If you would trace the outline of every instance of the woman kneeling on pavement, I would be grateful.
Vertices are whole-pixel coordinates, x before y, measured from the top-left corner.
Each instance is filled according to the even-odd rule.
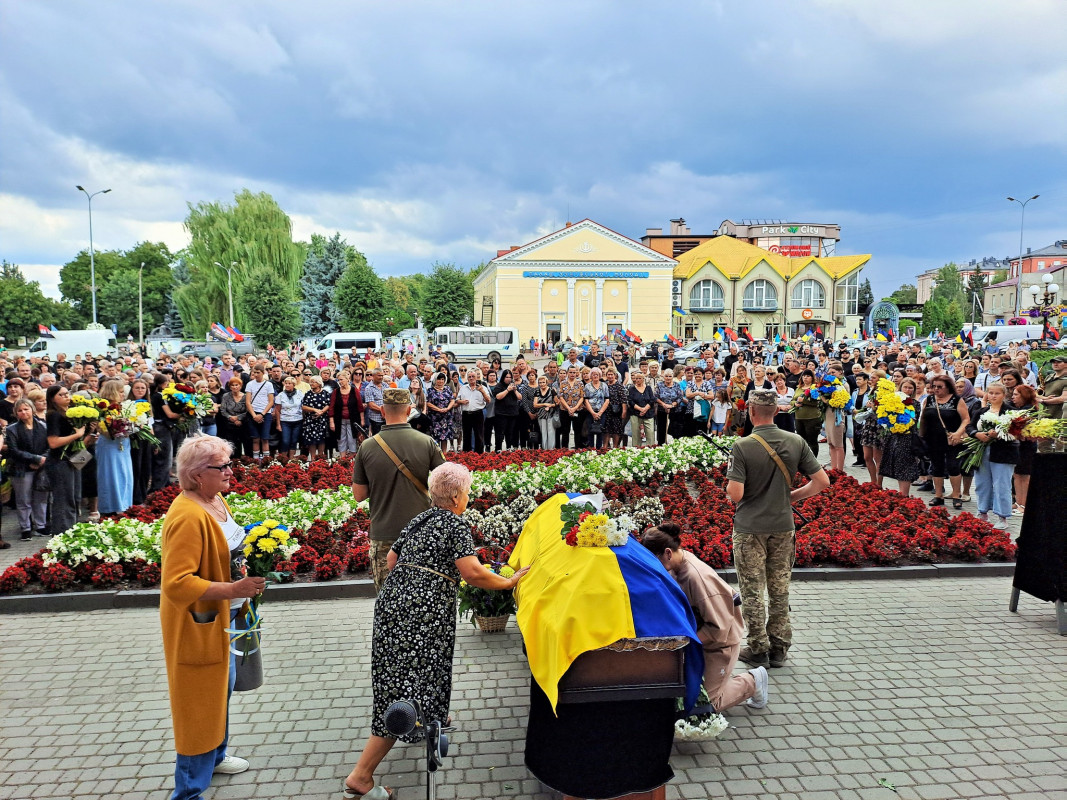
[[[763,665],[738,676],[731,676],[738,661],[744,625],[739,602],[735,603],[735,592],[713,569],[688,552],[681,549],[681,529],[676,523],[662,523],[658,527],[646,529],[641,538],[641,543],[654,554],[679,584],[693,609],[697,625],[697,635],[704,649],[704,687],[716,713],[746,702],[750,707],[759,709],[766,707],[769,690],[767,669]]]

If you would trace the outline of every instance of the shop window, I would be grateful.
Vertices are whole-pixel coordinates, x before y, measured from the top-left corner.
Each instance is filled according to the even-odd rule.
[[[805,279],[795,286],[792,293],[792,308],[802,308],[821,309],[825,308],[825,293],[821,283],[812,279]]]

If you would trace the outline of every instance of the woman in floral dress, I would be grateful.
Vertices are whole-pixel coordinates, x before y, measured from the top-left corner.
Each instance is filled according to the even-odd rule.
[[[310,390],[304,395],[302,402],[302,408],[304,416],[301,436],[304,447],[309,456],[309,460],[321,459],[324,453],[324,449],[327,437],[328,421],[327,414],[330,403],[330,395],[323,390],[323,380],[318,376],[309,377]]]
[[[426,393],[426,413],[430,420],[430,435],[439,445],[446,453],[453,437],[453,410],[455,406],[455,396],[447,384],[447,379],[444,373],[435,373],[433,385]]]
[[[613,369],[608,369],[605,374],[605,379],[608,386],[609,396],[609,407],[605,419],[606,444],[608,448],[616,448],[621,446],[626,423],[626,412],[628,400],[627,388],[621,381],[617,372]]]
[[[467,507],[472,474],[464,466],[448,462],[431,471],[428,482],[433,507],[415,517],[392,546],[387,563],[391,570],[375,602],[371,661],[373,696],[372,733],[356,766],[344,783],[344,797],[354,799],[369,793],[375,785],[374,772],[396,741],[384,726],[384,713],[391,703],[401,700],[417,700],[425,721],[447,721],[452,683],[452,664],[455,641],[457,588],[460,579],[481,589],[512,590],[528,569],[521,569],[507,579],[484,568],[478,561],[469,523],[459,516]],[[425,733],[421,727],[398,739],[411,743],[423,740]]]

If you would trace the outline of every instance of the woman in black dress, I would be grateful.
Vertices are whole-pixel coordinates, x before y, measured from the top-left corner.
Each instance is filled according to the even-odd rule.
[[[457,588],[460,578],[476,587],[497,590],[512,590],[529,568],[522,569],[506,579],[484,568],[478,559],[469,523],[460,517],[467,506],[472,475],[464,466],[448,462],[431,471],[428,484],[433,507],[415,517],[392,546],[387,561],[390,571],[375,603],[371,661],[373,696],[372,733],[357,764],[344,783],[344,796],[355,800],[375,787],[374,772],[396,741],[384,726],[384,713],[391,703],[401,700],[417,700],[425,719],[444,722],[448,717],[452,680],[452,664],[455,641]],[[399,739],[409,743],[423,740],[424,729],[419,728]]]
[[[951,497],[954,508],[961,509],[963,505],[961,490],[962,482],[960,460],[963,441],[967,438],[966,428],[969,421],[969,414],[965,401],[957,394],[953,379],[945,373],[931,379],[929,385],[932,396],[928,398],[923,408],[919,428],[920,435],[926,443],[936,495],[930,502],[929,506],[944,506],[944,478],[949,477],[952,489]]]
[[[914,440],[917,435],[915,426],[910,430],[904,433],[885,432],[882,457],[879,466],[879,484],[883,477],[897,480],[900,493],[906,497],[910,495],[911,485],[919,478],[921,470],[918,456],[915,454]],[[904,401],[906,405],[915,403],[914,396],[917,388],[915,382],[908,377],[901,382],[900,389],[906,396]]]

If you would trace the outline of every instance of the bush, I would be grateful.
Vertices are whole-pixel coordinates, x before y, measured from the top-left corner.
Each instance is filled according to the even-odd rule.
[[[295,552],[290,560],[297,572],[303,573],[313,571],[319,558],[319,553],[311,546],[302,544],[299,550]]]
[[[75,572],[61,563],[57,563],[44,569],[41,574],[41,581],[46,592],[60,592],[73,586],[75,582]]]
[[[339,556],[329,553],[320,557],[315,567],[315,576],[317,581],[328,581],[333,580],[340,576],[345,567],[345,562]]]
[[[30,580],[30,577],[25,570],[16,564],[7,568],[0,577],[0,594],[9,594],[17,592],[24,588]]]
[[[125,572],[122,564],[117,562],[104,562],[99,564],[93,572],[91,578],[93,585],[99,588],[107,588],[115,585],[125,578]]]
[[[139,570],[137,574],[137,579],[143,588],[148,588],[158,586],[161,580],[161,574],[160,565],[153,563],[145,563]]]

